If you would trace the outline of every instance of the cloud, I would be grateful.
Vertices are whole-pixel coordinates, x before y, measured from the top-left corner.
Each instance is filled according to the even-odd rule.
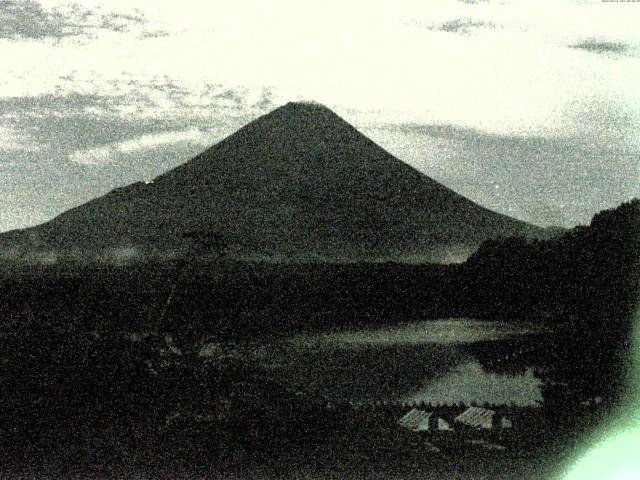
[[[478,20],[468,19],[454,19],[434,26],[430,29],[434,30],[453,33],[461,33],[466,34],[481,28],[493,28],[496,26],[492,23]]]
[[[110,146],[105,146],[101,147],[97,147],[81,150],[77,150],[71,153],[68,158],[70,162],[82,165],[100,165],[111,164],[113,157],[117,154],[117,149]]]
[[[166,30],[155,30],[151,31],[144,31],[140,36],[140,38],[146,39],[147,38],[160,38],[169,36],[170,34],[171,33]]]
[[[149,81],[123,76],[117,83],[99,81],[94,84],[71,75],[71,85],[61,84],[58,94],[0,98],[0,198],[5,198],[7,208],[0,209],[0,231],[38,224],[74,207],[119,187],[139,181],[147,181],[184,162],[226,137],[263,112],[263,107],[274,102],[270,89],[211,84],[189,87],[164,77]],[[85,93],[68,90],[80,84]]]
[[[0,126],[0,152],[16,155],[22,152],[32,152],[38,150],[38,146],[33,144],[33,143],[29,136],[17,131],[13,127]],[[7,155],[4,155],[0,163],[5,163],[12,160],[7,159]]]
[[[117,32],[124,32],[129,30],[133,26],[145,25],[147,22],[144,16],[141,12],[137,11],[135,15],[112,13],[104,14],[100,16],[100,28]]]
[[[569,45],[569,48],[580,49],[590,52],[601,54],[606,54],[610,53],[619,54],[623,54],[628,52],[630,48],[629,44],[621,42],[610,41],[594,39],[588,39]]]
[[[34,0],[0,0],[0,38],[41,40],[46,39],[60,39],[68,37],[92,37],[98,31],[108,31],[122,33],[135,29],[142,30],[141,36],[161,36],[164,32],[160,31],[146,30],[147,20],[141,11],[136,10],[132,13],[106,12],[99,9],[91,10],[76,3],[46,9],[38,2]]]
[[[577,223],[588,223],[595,212],[612,207],[634,196],[638,182],[638,158],[640,147],[628,141],[634,130],[633,124],[624,126],[624,112],[604,112],[601,117],[589,117],[598,112],[583,111],[583,133],[574,132],[566,136],[528,136],[488,133],[477,129],[438,124],[388,124],[361,129],[369,136],[398,157],[441,183],[484,206],[505,214],[537,224],[571,226]],[[610,127],[619,123],[619,131],[604,135],[598,133],[598,128],[605,126]]]
[[[275,107],[273,91],[268,88],[233,87],[210,83],[189,88],[166,77],[140,80],[125,76],[117,81],[93,82],[71,76],[67,79],[69,86],[64,81],[57,86],[58,93],[29,96],[0,98],[0,124],[4,124],[14,132],[30,133],[30,141],[44,145],[59,144],[67,139],[80,146],[95,145],[122,141],[137,133],[144,134],[186,129],[192,127],[203,127],[227,117],[253,116]],[[72,91],[74,87],[85,92]]]
[[[482,29],[492,29],[497,27],[493,22],[468,18],[457,18],[440,22],[427,22],[416,20],[411,21],[410,25],[421,27],[433,31],[452,33],[467,34]]]
[[[59,162],[86,166],[137,165],[139,175],[147,177],[159,174],[159,169],[171,167],[197,153],[197,149],[220,140],[267,109],[273,108],[271,90],[262,88],[254,89],[209,84],[190,90],[164,77],[151,82],[144,82],[125,78],[119,83],[98,86],[95,90],[104,93],[85,93],[71,92],[64,95],[47,94],[31,97],[16,97],[0,99],[0,149],[13,151],[11,158],[15,162],[27,161],[23,151],[40,151]],[[160,155],[155,163],[145,152],[164,147],[174,155]],[[44,157],[38,157],[37,163],[44,162]]]
[[[186,142],[204,143],[206,140],[206,135],[200,130],[196,128],[191,128],[186,130],[170,131],[160,133],[144,135],[122,142],[118,145],[118,149],[122,152],[132,152],[156,147],[167,144]]]
[[[31,0],[2,0],[0,3],[0,37],[5,38],[19,38],[40,39],[50,37],[62,37],[74,34],[73,30],[74,24],[69,17],[53,11],[46,11],[38,2]]]
[[[203,146],[207,145],[207,137],[206,133],[196,128],[182,130],[168,131],[157,133],[140,135],[120,142],[115,142],[108,145],[76,150],[69,154],[68,158],[70,162],[86,166],[115,164],[120,159],[124,156],[140,151],[153,149],[168,145],[174,144],[189,143]]]

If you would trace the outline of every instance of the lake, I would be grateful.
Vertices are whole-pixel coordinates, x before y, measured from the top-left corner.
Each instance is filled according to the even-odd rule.
[[[536,351],[550,332],[534,325],[476,320],[463,318],[412,322],[390,327],[359,330],[345,330],[313,335],[297,335],[275,342],[251,347],[245,353],[291,387],[302,392],[336,401],[366,402],[371,401],[430,402],[434,404],[471,403],[512,404],[522,406],[536,405],[542,399],[540,391],[541,380],[533,374],[543,364],[543,356]]]

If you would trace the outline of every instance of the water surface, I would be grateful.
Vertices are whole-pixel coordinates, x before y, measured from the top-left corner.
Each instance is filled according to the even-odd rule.
[[[434,404],[477,403],[533,405],[542,400],[540,392],[541,381],[533,374],[537,365],[530,352],[550,333],[535,325],[485,321],[463,318],[410,322],[396,326],[356,330],[341,330],[332,333],[296,335],[277,342],[253,347],[249,355],[291,387],[302,392],[339,401],[383,401],[430,402]]]

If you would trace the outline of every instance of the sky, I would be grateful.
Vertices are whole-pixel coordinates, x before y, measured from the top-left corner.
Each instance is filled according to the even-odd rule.
[[[640,2],[423,0],[372,1],[209,1],[84,0],[72,3],[53,0],[0,0],[0,232],[38,224],[119,186],[150,179],[192,157],[255,118],[291,100],[313,100],[326,105],[394,155],[452,189],[489,208],[535,224],[570,226],[588,223],[594,213],[640,195],[640,7]]]

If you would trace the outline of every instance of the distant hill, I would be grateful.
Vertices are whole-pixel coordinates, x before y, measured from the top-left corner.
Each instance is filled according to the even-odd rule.
[[[637,306],[640,289],[640,199],[633,199],[614,208],[597,212],[588,226],[578,226],[551,240],[531,242],[518,238],[488,240],[461,266],[461,279],[465,283],[456,289],[468,303],[475,316],[486,318],[532,318],[536,316],[557,322],[575,322],[579,329],[597,333],[605,322],[609,330]]]
[[[479,318],[534,321],[561,328],[567,337],[566,345],[549,345],[547,357],[551,365],[557,365],[549,374],[552,379],[543,386],[545,402],[565,407],[573,398],[580,402],[598,396],[618,400],[628,393],[621,388],[629,381],[628,369],[635,354],[632,347],[640,297],[640,199],[633,199],[613,208],[596,213],[588,226],[575,227],[554,240],[529,242],[519,239],[487,240],[459,269],[450,289],[463,301],[467,315]],[[491,350],[490,359],[499,358]]]
[[[194,158],[147,183],[137,183],[118,189],[62,214],[45,224],[0,235],[0,255],[6,258],[54,259],[63,256],[126,258],[140,254],[182,254],[186,248],[185,233],[194,230],[220,234],[227,246],[227,255],[238,258],[284,261],[335,261],[378,260],[447,262],[464,260],[485,239],[501,236],[543,237],[549,234],[545,230],[484,208],[440,184],[394,157],[324,106],[306,103],[289,103],[257,119]]]

